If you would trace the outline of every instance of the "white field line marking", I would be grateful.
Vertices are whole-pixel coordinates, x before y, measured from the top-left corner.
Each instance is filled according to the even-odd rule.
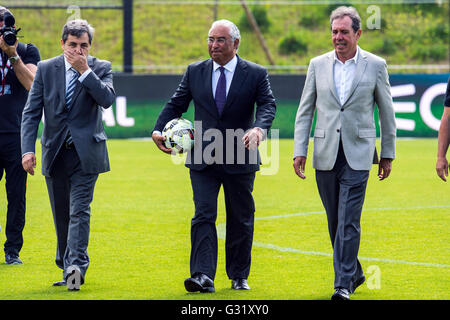
[[[253,242],[253,246],[285,252],[298,253],[302,254],[320,256],[333,257],[333,254],[316,251],[308,251],[296,249],[295,248],[283,247],[271,244],[259,242]],[[444,264],[438,264],[422,262],[417,262],[401,260],[388,259],[358,256],[359,260],[373,261],[402,264],[431,267],[450,268],[450,265]],[[445,208],[450,208],[450,205],[437,205],[435,206],[421,206],[409,207],[387,208],[375,208],[363,209],[363,211],[388,211],[399,210],[422,209]],[[301,216],[320,214],[325,214],[325,211],[313,211],[311,212],[303,212],[291,214],[262,217],[256,217],[255,220],[268,220]],[[217,224],[217,232],[218,238],[225,240],[225,233],[226,223]]]

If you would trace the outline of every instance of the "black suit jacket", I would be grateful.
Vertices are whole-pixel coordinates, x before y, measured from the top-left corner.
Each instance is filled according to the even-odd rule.
[[[252,152],[244,148],[241,138],[246,130],[256,127],[263,129],[269,129],[275,116],[276,107],[275,102],[270,86],[266,69],[261,66],[238,57],[238,61],[228,94],[225,106],[221,115],[219,115],[213,96],[212,85],[212,75],[213,61],[210,59],[189,65],[175,93],[162,110],[153,130],[162,131],[166,123],[171,120],[182,116],[187,110],[192,99],[195,107],[195,140],[194,147],[188,154],[186,162],[187,167],[194,170],[202,170],[211,163],[202,155],[209,154],[212,148],[212,155],[218,159],[217,163],[222,164],[226,172],[232,174],[253,172],[259,170],[260,159],[258,151]],[[229,137],[233,133],[238,133],[234,139],[227,138],[227,128]],[[222,138],[222,144],[218,137],[220,131]],[[205,134],[214,138],[205,138]]]

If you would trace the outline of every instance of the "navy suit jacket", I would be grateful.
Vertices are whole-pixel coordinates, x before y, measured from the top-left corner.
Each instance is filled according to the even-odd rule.
[[[254,127],[268,130],[271,126],[275,116],[276,108],[275,100],[271,90],[267,72],[263,67],[238,57],[238,61],[227,97],[223,111],[220,116],[212,93],[212,75],[213,61],[210,59],[189,65],[175,93],[162,110],[156,122],[154,130],[162,131],[166,123],[175,118],[181,117],[187,110],[192,100],[195,108],[195,140],[194,147],[188,154],[185,165],[192,170],[203,170],[207,165],[211,164],[204,154],[212,154],[219,164],[223,164],[224,170],[228,173],[233,174],[254,172],[259,170],[260,158],[257,150],[252,152],[243,147],[242,137],[244,132]],[[222,136],[222,142],[216,140],[219,132]],[[227,131],[230,138],[232,133],[237,135],[232,139],[227,138]]]

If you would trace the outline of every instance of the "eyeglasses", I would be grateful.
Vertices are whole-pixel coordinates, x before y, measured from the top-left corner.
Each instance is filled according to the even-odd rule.
[[[214,44],[212,43],[217,42],[218,44],[223,45],[227,40],[227,39],[223,37],[215,38],[212,37],[208,37],[207,39],[207,43],[210,44]]]

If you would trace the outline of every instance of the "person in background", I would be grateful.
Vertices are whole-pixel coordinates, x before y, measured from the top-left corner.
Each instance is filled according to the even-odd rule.
[[[447,181],[446,177],[448,177],[448,161],[446,158],[446,154],[449,146],[450,140],[450,124],[449,126],[450,118],[450,77],[449,77],[444,104],[444,111],[441,120],[438,136],[438,149],[436,166],[436,170],[437,174],[443,181]]]
[[[23,245],[23,231],[25,224],[27,173],[22,169],[20,136],[22,113],[37,70],[37,65],[40,60],[39,50],[31,43],[25,44],[16,40],[14,44],[7,44],[2,33],[0,37],[0,69],[1,73],[0,92],[0,181],[5,172],[5,185],[8,205],[5,231],[6,241],[4,245],[5,263],[11,265],[22,264],[19,253]],[[10,21],[14,19],[11,12],[4,7],[0,7],[0,29],[11,27],[15,29],[14,25],[5,25],[5,19]]]

